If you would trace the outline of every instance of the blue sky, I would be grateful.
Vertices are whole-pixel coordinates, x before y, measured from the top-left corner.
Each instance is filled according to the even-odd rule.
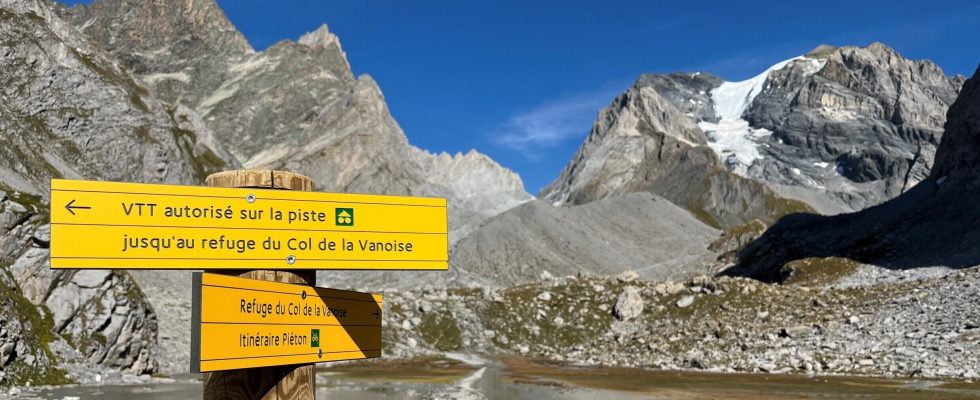
[[[447,0],[423,1],[290,1],[218,0],[221,7],[254,47],[261,50],[282,39],[294,39],[324,23],[339,36],[356,74],[368,73],[377,80],[395,117],[412,143],[430,151],[466,152],[473,147],[519,173],[532,195],[557,176],[581,143],[599,111],[644,72],[707,71],[729,80],[740,80],[759,73],[771,64],[804,53],[820,44],[863,45],[880,40],[909,58],[934,60],[949,74],[971,75],[980,61],[980,3],[923,1],[914,2],[878,1],[849,2],[731,1],[707,2],[690,0],[674,2],[644,1],[469,1]]]

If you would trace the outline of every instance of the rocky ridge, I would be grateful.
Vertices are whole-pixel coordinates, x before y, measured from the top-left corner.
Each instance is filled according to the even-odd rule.
[[[517,175],[475,151],[463,156],[434,155],[412,146],[391,115],[378,84],[369,75],[354,76],[338,38],[324,25],[294,41],[283,40],[257,53],[227,19],[213,0],[190,2],[164,1],[103,0],[62,10],[62,14],[87,35],[114,55],[159,97],[198,111],[207,125],[242,165],[251,168],[285,169],[312,177],[318,190],[354,193],[399,194],[448,197],[452,208],[453,240],[458,240],[489,215],[530,199]],[[495,207],[485,207],[491,200]]]

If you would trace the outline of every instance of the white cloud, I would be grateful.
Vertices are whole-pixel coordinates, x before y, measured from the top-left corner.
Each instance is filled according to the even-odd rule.
[[[510,117],[496,130],[497,134],[493,140],[497,145],[520,152],[529,159],[537,159],[541,151],[561,144],[569,140],[582,138],[588,133],[599,110],[610,103],[622,90],[619,86],[607,85],[595,92],[571,94],[539,105],[528,110],[516,113]]]

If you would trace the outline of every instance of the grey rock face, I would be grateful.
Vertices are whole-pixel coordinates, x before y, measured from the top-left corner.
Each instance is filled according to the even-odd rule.
[[[150,373],[156,371],[156,324],[154,314],[148,303],[142,300],[140,290],[125,272],[95,271],[55,271],[48,268],[50,234],[43,199],[15,191],[0,202],[0,220],[9,221],[0,231],[0,277],[5,283],[0,300],[5,302],[0,317],[0,352],[6,374],[2,384],[24,384],[26,379],[35,379],[34,383],[67,383],[65,378],[76,379],[72,367],[80,362],[82,370],[110,368],[134,374]],[[59,369],[67,366],[69,370],[67,374]]]
[[[711,95],[711,90],[721,85],[722,79],[709,73],[698,72],[689,74],[685,73],[674,73],[665,75],[657,74],[644,74],[639,77],[636,85],[642,87],[649,87],[661,95],[685,115],[693,118],[698,121],[703,120],[713,120],[717,118],[713,107]]]
[[[708,113],[703,106],[689,110],[687,115],[658,91],[669,89],[668,96],[678,98],[689,92],[704,97],[701,91],[718,80],[708,75],[701,75],[685,80],[675,75],[668,77],[643,76],[636,84],[601,112],[588,138],[556,180],[541,191],[540,198],[556,204],[581,204],[603,198],[632,192],[649,191],[660,195],[688,210],[702,221],[716,228],[730,227],[757,218],[770,222],[787,213],[810,210],[804,204],[781,198],[761,183],[729,173],[711,148],[707,147],[705,137],[693,117],[695,112]],[[682,84],[691,82],[694,89],[679,89]],[[695,107],[704,99],[683,102]]]
[[[159,366],[159,371],[170,372],[185,372],[190,364],[190,336],[187,331],[191,325],[191,297],[185,293],[192,283],[190,273],[182,271],[152,270],[132,270],[128,272],[135,282],[145,288],[142,292],[146,301],[150,304],[157,318],[157,328],[156,335],[158,346],[156,360]]]
[[[978,189],[976,181],[978,166],[974,152],[980,132],[980,89],[980,73],[965,83],[961,93],[948,112],[948,120],[936,158],[936,166],[931,176],[903,194],[878,206],[855,213],[829,217],[802,215],[788,217],[772,227],[760,238],[747,246],[739,255],[740,264],[730,272],[770,280],[781,280],[780,268],[788,262],[809,257],[845,257],[862,263],[897,269],[932,266],[965,267],[980,265],[980,238],[975,221],[980,219],[980,212],[972,201]]]
[[[33,331],[32,335],[46,337],[56,334],[68,338],[85,359],[92,363],[137,374],[156,372],[156,317],[149,304],[142,298],[140,289],[126,272],[102,270],[51,270],[48,265],[49,255],[48,244],[49,226],[41,223],[47,216],[25,211],[16,226],[10,227],[0,239],[4,252],[0,256],[0,262],[10,264],[1,271],[0,275],[9,276],[14,289],[23,299],[23,304],[37,308],[39,313],[50,319],[50,326],[36,326],[31,329],[45,329],[51,332]],[[6,206],[13,198],[0,203],[0,209],[8,210],[17,208]]]
[[[635,85],[611,104],[601,111],[588,138],[559,177],[551,184],[543,189],[540,196],[544,200],[561,204],[581,204],[601,198],[642,190],[664,176],[677,165],[691,159],[711,167],[711,157],[692,157],[688,155],[695,146],[705,143],[704,136],[692,119],[686,117],[669,102],[651,88]]]
[[[236,64],[254,52],[242,34],[229,22],[214,1],[164,2],[149,2],[125,0],[103,0],[58,11],[71,24],[81,29],[88,38],[116,56],[125,68],[141,77],[160,99],[172,104],[182,103],[195,104],[201,102],[202,97],[217,90],[228,77],[230,65]]]
[[[0,372],[0,384],[5,386],[21,384],[40,375],[48,378],[48,371],[53,371],[57,360],[51,359],[46,351],[47,345],[46,341],[34,333],[45,329],[43,318],[23,296],[17,284],[6,271],[0,271]],[[43,371],[39,375],[37,371]]]
[[[928,176],[934,154],[941,139],[946,110],[955,99],[963,81],[945,75],[937,65],[929,61],[909,61],[880,42],[866,47],[819,47],[806,56],[823,64],[816,72],[806,60],[791,63],[769,75],[765,90],[756,97],[743,117],[754,127],[773,131],[760,148],[763,158],[749,168],[748,176],[772,183],[805,188],[809,195],[797,190],[796,195],[826,212],[859,210],[897,196]]]
[[[486,219],[533,199],[524,189],[520,177],[515,173],[502,167],[487,156],[472,150],[465,154],[450,155],[446,153],[435,155],[415,149],[416,159],[422,167],[428,185],[438,194],[446,196],[450,199],[450,222],[451,226],[450,245],[454,244],[480,226]]]
[[[139,288],[126,272],[118,272],[91,270],[85,271],[59,271],[52,273],[47,269],[47,253],[34,265],[22,265],[18,262],[10,269],[24,281],[28,281],[34,286],[46,283],[53,289],[46,292],[35,292],[31,300],[44,305],[51,311],[56,333],[70,336],[81,353],[94,363],[131,372],[137,375],[156,371],[157,320],[154,312],[147,301],[141,297]]]
[[[976,153],[980,145],[980,81],[980,68],[972,79],[963,85],[959,98],[950,108],[947,117],[946,131],[936,153],[934,166],[929,175],[936,180],[938,185],[942,185],[948,180],[964,182],[975,180],[980,172],[980,156]]]
[[[3,323],[13,327],[12,317],[21,323],[26,340],[18,341],[6,358],[24,361],[39,375],[57,374],[48,363],[68,363],[59,349],[80,355],[65,355],[86,364],[86,369],[111,368],[137,374],[156,371],[156,316],[134,281],[124,272],[90,271],[52,271],[47,266],[50,231],[46,223],[48,187],[50,178],[62,178],[199,184],[208,173],[237,166],[230,154],[222,149],[196,112],[186,107],[162,103],[108,53],[67,23],[45,2],[0,0],[0,80],[0,191],[0,255],[1,273],[14,283],[9,299],[18,299],[19,315],[7,314]],[[36,317],[22,306],[35,307]],[[54,351],[59,360],[50,360],[49,351]],[[28,324],[29,319],[49,322]]]
[[[230,166],[227,154],[206,142],[207,132],[186,130],[181,124],[182,115],[150,96],[148,92],[98,48],[89,44],[79,32],[63,21],[46,5],[29,2],[3,2],[0,11],[4,22],[0,28],[0,69],[6,71],[0,95],[0,182],[8,188],[47,197],[48,179],[61,177],[151,182],[196,183],[209,173]]]

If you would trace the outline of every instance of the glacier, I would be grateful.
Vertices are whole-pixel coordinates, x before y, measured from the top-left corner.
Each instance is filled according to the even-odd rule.
[[[795,61],[804,60],[812,64],[806,67],[809,74],[820,69],[825,61],[799,56],[776,63],[761,73],[746,80],[735,82],[725,82],[710,92],[714,112],[719,121],[699,121],[698,125],[705,133],[709,145],[733,172],[745,177],[748,168],[756,160],[762,158],[759,148],[759,140],[772,134],[770,130],[753,128],[741,117],[755,99],[763,90],[770,74],[783,68]]]

